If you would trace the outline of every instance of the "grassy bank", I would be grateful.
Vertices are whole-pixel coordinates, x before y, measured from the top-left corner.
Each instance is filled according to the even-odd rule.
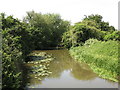
[[[117,82],[118,82],[118,76],[120,72],[119,73],[118,66],[118,42],[116,41],[106,41],[106,42],[94,40],[95,39],[93,39],[86,41],[86,42],[83,46],[75,47],[71,48],[70,50],[70,54],[77,60],[88,63],[88,64],[95,73],[97,73],[100,77],[111,80]]]

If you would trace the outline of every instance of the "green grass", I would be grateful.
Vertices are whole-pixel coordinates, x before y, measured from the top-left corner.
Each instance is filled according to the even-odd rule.
[[[95,43],[91,44],[85,44],[84,46],[74,47],[70,49],[70,53],[75,59],[80,61],[83,62],[88,63],[88,64],[94,72],[98,74],[100,77],[111,80],[117,82],[118,82],[118,77],[120,74],[118,67],[118,42],[116,41],[96,41]]]

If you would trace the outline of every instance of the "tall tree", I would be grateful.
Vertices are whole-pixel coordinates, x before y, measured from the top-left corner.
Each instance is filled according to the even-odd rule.
[[[61,19],[60,15],[56,14],[46,14],[36,13],[33,11],[29,12],[27,12],[27,16],[24,18],[24,22],[28,23],[29,24],[29,28],[33,28],[30,31],[31,34],[33,38],[34,45],[37,46],[34,48],[39,49],[44,49],[48,47],[56,47],[59,43],[61,41],[61,37],[64,32],[69,28],[69,22],[62,19]]]

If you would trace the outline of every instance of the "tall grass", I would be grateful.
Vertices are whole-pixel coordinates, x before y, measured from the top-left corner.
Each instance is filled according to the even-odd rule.
[[[116,41],[111,41],[113,40],[108,41],[104,42],[106,41],[99,41],[92,39],[91,39],[87,41],[86,42],[84,45],[85,46],[74,47],[70,49],[70,53],[75,59],[83,62],[88,63],[88,64],[94,72],[98,74],[100,77],[108,79],[113,81],[118,82],[118,77],[120,74],[119,70],[118,66],[119,68],[118,59],[118,42]]]

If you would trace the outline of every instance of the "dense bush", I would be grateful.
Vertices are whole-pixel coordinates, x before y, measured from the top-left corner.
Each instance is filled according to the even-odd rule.
[[[20,66],[21,63],[25,61],[24,60],[27,54],[32,50],[32,46],[30,46],[30,36],[24,24],[24,23],[21,22],[17,19],[13,18],[13,16],[7,16],[6,18],[5,14],[1,14],[2,20],[2,39],[3,37],[2,44],[2,64],[3,68],[2,75],[3,79],[2,77],[2,87],[5,88],[17,88],[21,87],[22,83],[22,73],[19,66]]]
[[[2,51],[3,51],[2,54],[2,68],[3,66],[2,75],[2,88],[19,88],[21,84],[21,82],[22,80],[20,71],[17,66],[18,66],[18,61],[22,60],[22,52],[20,51],[21,47],[21,46],[19,43],[18,45],[20,37],[15,37],[9,34],[8,31],[9,30],[4,30],[2,34],[3,34],[3,38]]]
[[[17,44],[21,44],[21,51],[22,51],[24,56],[25,56],[32,50],[33,50],[32,42],[29,41],[31,41],[31,37],[29,33],[29,29],[28,31],[27,26],[25,23],[21,22],[17,19],[13,18],[13,16],[7,16],[6,18],[4,14],[2,14],[2,27],[3,31],[7,31],[7,33],[8,33],[14,37],[22,37],[19,39],[19,43]]]
[[[97,39],[89,39],[87,40],[86,40],[84,44],[85,46],[88,45],[88,46],[96,43],[99,42]]]

